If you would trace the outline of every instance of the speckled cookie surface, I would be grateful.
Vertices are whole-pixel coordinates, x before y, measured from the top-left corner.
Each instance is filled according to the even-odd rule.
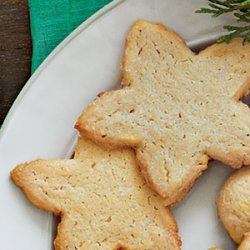
[[[243,46],[241,39],[236,39],[230,44],[216,44],[209,47],[197,55],[192,52],[178,35],[160,24],[155,24],[144,21],[137,21],[131,28],[127,36],[122,64],[122,89],[108,92],[104,94],[86,108],[76,124],[76,128],[84,135],[102,145],[115,148],[124,147],[131,147],[135,149],[138,162],[149,185],[163,197],[166,205],[175,203],[184,197],[194,182],[207,167],[208,159],[217,159],[235,168],[239,168],[244,164],[250,164],[250,112],[248,107],[238,100],[247,93],[250,83],[250,44]]]
[[[73,160],[38,160],[17,166],[12,172],[11,176],[15,183],[22,189],[29,200],[38,207],[61,216],[61,222],[58,227],[58,233],[55,242],[55,250],[112,250],[116,249],[143,250],[163,250],[179,250],[181,244],[177,232],[177,226],[169,211],[163,205],[162,199],[158,195],[148,188],[140,174],[135,161],[134,153],[129,150],[111,151],[105,150],[85,139],[79,139]]]
[[[231,237],[236,243],[240,243],[244,234],[245,233],[250,232],[250,167],[246,167],[240,170],[239,170],[232,175],[227,179],[220,192],[217,199],[217,207],[218,215],[221,221],[225,227]]]

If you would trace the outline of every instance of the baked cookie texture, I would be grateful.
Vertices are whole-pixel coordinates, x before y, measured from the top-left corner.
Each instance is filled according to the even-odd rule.
[[[250,164],[250,112],[248,107],[238,100],[243,96],[247,94],[250,86],[250,43],[243,46],[241,39],[236,39],[230,44],[215,44],[196,55],[187,46],[181,37],[161,24],[155,24],[144,21],[137,21],[131,28],[127,36],[122,64],[122,89],[108,92],[104,94],[88,106],[83,112],[76,125],[81,134],[102,145],[113,148],[130,147],[134,148],[136,152],[136,158],[149,185],[165,199],[165,204],[169,205],[180,201],[190,189],[194,182],[207,167],[209,158],[219,160],[235,168],[239,168],[244,164]]]
[[[115,250],[121,249],[162,250],[179,250],[181,245],[176,224],[168,209],[164,207],[162,200],[156,193],[149,189],[140,174],[135,161],[134,153],[129,150],[105,150],[86,139],[79,138],[75,153],[74,160],[38,160],[17,166],[11,173],[12,180],[22,189],[29,200],[39,208],[52,212],[62,218],[58,228],[57,236],[54,243],[56,250],[77,250],[81,249],[92,250],[106,249]]]
[[[239,250],[249,250],[250,248],[250,232],[246,233],[245,233],[243,237],[243,239],[238,249]]]
[[[250,167],[246,167],[237,171],[228,178],[221,189],[217,198],[217,212],[220,219],[229,234],[234,241],[239,244],[241,241],[244,233],[250,232]]]

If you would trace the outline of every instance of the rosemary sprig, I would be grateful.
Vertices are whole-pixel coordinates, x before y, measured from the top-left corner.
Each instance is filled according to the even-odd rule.
[[[223,28],[228,31],[228,34],[219,38],[217,42],[224,42],[224,41],[228,43],[232,41],[235,37],[243,37],[243,43],[250,43],[250,0],[209,0],[209,8],[200,8],[202,9],[196,11],[196,13],[207,13],[212,14],[212,17],[217,17],[226,13],[233,13],[237,21],[238,22],[242,24],[238,26],[227,25]]]

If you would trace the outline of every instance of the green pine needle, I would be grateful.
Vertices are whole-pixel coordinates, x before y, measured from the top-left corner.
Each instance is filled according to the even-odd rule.
[[[228,31],[229,33],[224,36],[223,36],[218,39],[218,42],[226,42],[228,43],[232,41],[235,37],[242,37],[243,39],[243,44],[248,43],[250,43],[250,0],[209,0],[209,7],[207,8],[200,8],[202,9],[196,11],[196,13],[207,13],[212,15],[212,17],[217,17],[226,13],[233,13],[237,21],[238,22],[242,24],[239,26],[234,26],[228,25],[224,26],[224,29]]]

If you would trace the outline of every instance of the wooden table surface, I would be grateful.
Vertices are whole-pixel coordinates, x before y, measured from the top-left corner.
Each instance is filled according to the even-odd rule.
[[[32,49],[29,22],[29,14],[27,0],[0,0],[0,71],[0,126],[16,97],[30,76],[31,59]]]

